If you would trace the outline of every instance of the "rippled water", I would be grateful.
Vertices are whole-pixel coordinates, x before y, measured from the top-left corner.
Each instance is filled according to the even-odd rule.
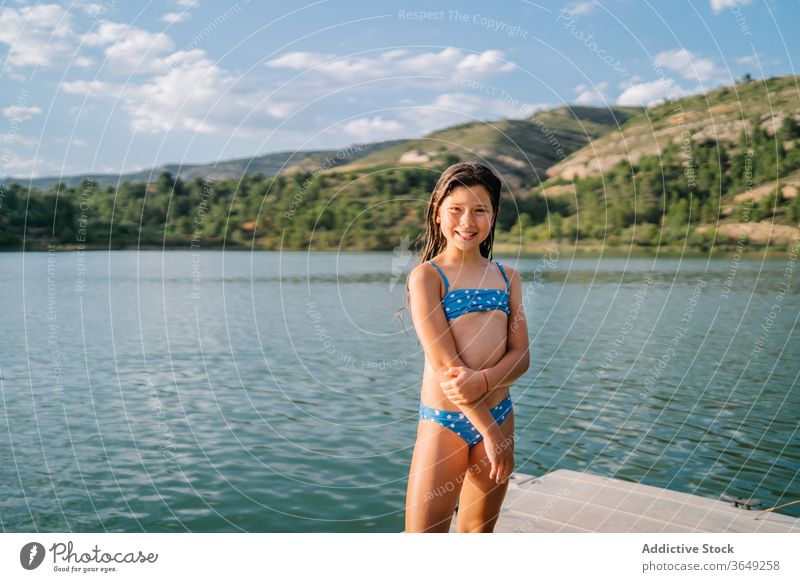
[[[415,433],[423,355],[406,315],[405,330],[393,313],[401,304],[409,258],[377,253],[117,252],[0,254],[0,388],[0,524],[5,531],[401,531],[407,474]],[[518,430],[517,471],[538,474],[562,468],[582,470],[711,497],[726,493],[763,499],[765,508],[800,498],[798,420],[800,416],[797,265],[785,260],[577,259],[553,256],[505,260],[521,272],[532,350],[531,370],[512,387]],[[798,505],[780,512],[800,516]]]

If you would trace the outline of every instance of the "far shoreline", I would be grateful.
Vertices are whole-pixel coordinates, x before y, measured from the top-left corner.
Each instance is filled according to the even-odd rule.
[[[494,256],[525,258],[540,258],[554,254],[572,256],[579,258],[621,257],[642,258],[697,258],[714,259],[725,258],[737,255],[742,259],[780,259],[789,258],[791,251],[790,245],[777,249],[762,247],[739,250],[734,246],[715,246],[712,253],[707,250],[689,249],[673,246],[652,247],[634,246],[604,246],[595,242],[578,245],[551,242],[530,243],[523,247],[501,243],[495,243],[493,251]],[[254,248],[250,245],[228,244],[178,245],[174,244],[164,245],[145,244],[141,245],[88,245],[60,244],[53,245],[34,243],[23,249],[14,247],[0,248],[1,253],[47,253],[51,251],[62,253],[74,252],[143,251],[181,252],[209,252],[213,251],[287,253],[392,253],[393,249],[376,250],[327,248],[281,249]]]

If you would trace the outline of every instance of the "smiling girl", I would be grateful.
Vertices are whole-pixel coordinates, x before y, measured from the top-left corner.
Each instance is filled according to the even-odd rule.
[[[477,163],[458,163],[446,169],[437,182],[428,205],[420,262],[408,275],[408,291],[412,320],[425,354],[417,437],[411,464],[406,503],[405,532],[447,532],[458,501],[457,532],[491,532],[494,528],[514,465],[514,414],[508,387],[529,368],[528,332],[521,300],[521,285],[518,272],[491,259],[494,233],[499,208],[501,180],[487,167]]]

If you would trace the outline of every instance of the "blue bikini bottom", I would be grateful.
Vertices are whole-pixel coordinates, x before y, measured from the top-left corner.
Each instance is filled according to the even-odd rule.
[[[419,416],[419,420],[431,420],[453,431],[459,436],[471,447],[483,440],[483,436],[465,415],[459,411],[453,411],[439,410],[420,403]],[[490,409],[490,411],[498,426],[504,422],[513,409],[512,402],[509,395],[496,405]]]

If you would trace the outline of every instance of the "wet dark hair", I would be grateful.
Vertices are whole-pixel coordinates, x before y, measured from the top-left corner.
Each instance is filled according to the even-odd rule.
[[[446,248],[447,242],[436,219],[443,201],[453,189],[459,186],[469,187],[479,185],[484,186],[489,193],[493,214],[492,224],[488,237],[480,244],[480,252],[483,257],[491,259],[492,253],[495,229],[499,208],[502,183],[500,179],[491,169],[484,165],[476,162],[461,162],[452,165],[445,169],[439,177],[433,190],[426,211],[425,228],[416,241],[417,246],[420,250],[417,262],[412,269],[419,265],[436,256]],[[396,316],[402,320],[402,311],[408,308],[410,296],[409,286],[406,278],[406,289],[404,305],[396,311]]]

